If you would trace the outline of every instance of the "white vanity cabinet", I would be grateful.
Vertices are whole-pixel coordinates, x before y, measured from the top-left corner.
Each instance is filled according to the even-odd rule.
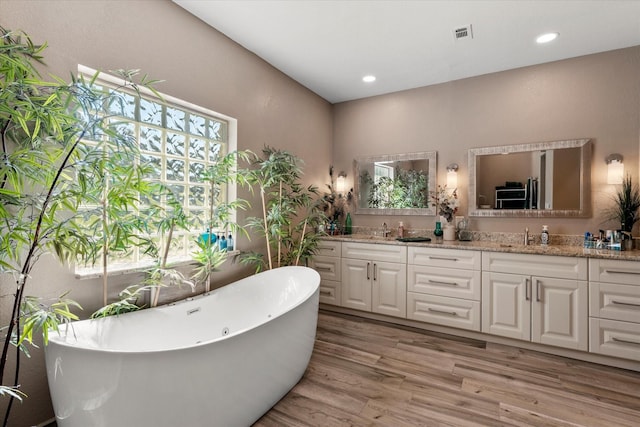
[[[342,285],[341,305],[345,307],[404,318],[406,314],[406,259],[407,247],[400,245],[375,244],[352,242],[342,242],[342,260],[341,267]]]
[[[590,340],[590,351],[596,353],[640,361],[640,262],[634,261],[603,259],[589,259],[589,280],[590,301],[589,308]]]
[[[339,306],[341,303],[341,241],[320,240],[317,251],[310,261],[309,266],[317,271],[321,278],[319,294],[319,302]]]
[[[588,305],[587,258],[490,252],[482,252],[482,332],[544,344],[579,350],[588,350]]]
[[[476,331],[480,331],[481,302],[481,255],[480,251],[446,249],[427,247],[409,247],[407,261],[407,318],[441,325]]]

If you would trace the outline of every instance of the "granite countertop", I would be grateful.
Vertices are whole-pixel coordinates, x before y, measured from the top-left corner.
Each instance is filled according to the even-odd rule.
[[[577,245],[556,245],[552,244],[545,246],[537,244],[525,245],[508,242],[504,243],[492,241],[447,241],[437,242],[433,240],[429,242],[401,242],[392,237],[385,237],[363,234],[355,234],[351,235],[340,235],[323,237],[327,240],[379,244],[387,244],[422,247],[469,250],[476,250],[497,252],[530,254],[610,259],[640,261],[640,250],[621,251],[602,249],[587,249]]]

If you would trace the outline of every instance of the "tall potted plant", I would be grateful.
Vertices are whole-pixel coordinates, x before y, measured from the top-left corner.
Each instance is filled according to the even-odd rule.
[[[71,84],[59,79],[52,81],[43,80],[34,65],[43,62],[42,53],[46,46],[37,46],[24,34],[0,28],[0,273],[14,278],[15,288],[3,292],[14,295],[12,307],[6,318],[7,326],[2,329],[4,338],[0,360],[0,398],[10,398],[3,422],[4,427],[8,424],[13,401],[23,397],[19,385],[20,355],[36,334],[42,334],[46,345],[47,331],[76,318],[71,310],[76,304],[63,296],[52,304],[27,295],[27,290],[32,272],[42,254],[52,251],[62,262],[93,256],[102,238],[87,234],[83,228],[87,223],[86,196],[97,183],[88,171],[100,169],[95,163],[104,160],[104,155],[87,155],[95,152],[87,140],[105,138],[121,152],[134,152],[133,141],[120,131],[117,125],[106,120],[110,113],[104,109],[119,102],[117,91],[104,92],[95,90],[93,82],[71,76]],[[136,72],[122,71],[118,73],[128,87],[135,91],[140,85],[148,86],[154,82],[144,77],[135,84]],[[15,368],[10,378],[5,377],[11,346],[15,347]],[[133,193],[122,190],[123,198],[129,198]]]
[[[259,191],[261,201],[262,217],[252,217],[247,219],[247,225],[264,240],[266,255],[258,251],[244,252],[239,255],[242,263],[255,265],[257,271],[276,268],[282,266],[304,264],[313,254],[317,247],[320,235],[316,229],[326,218],[322,212],[321,201],[317,201],[318,191],[314,185],[304,187],[300,182],[302,175],[301,160],[288,152],[265,146],[261,157],[254,160],[254,167],[248,175],[249,182]]]
[[[239,151],[229,153],[219,158],[215,163],[207,169],[201,178],[208,184],[209,202],[206,224],[207,228],[206,238],[197,238],[197,249],[193,255],[197,265],[191,278],[196,283],[204,283],[206,292],[210,291],[211,281],[211,276],[227,258],[228,254],[226,250],[222,250],[210,237],[217,228],[225,234],[228,230],[236,233],[241,232],[246,235],[245,229],[232,220],[232,211],[245,210],[250,204],[245,200],[238,198],[230,202],[224,202],[222,196],[222,186],[237,183],[243,186],[248,185],[248,175],[246,169],[238,169],[238,161],[248,162],[256,156],[250,151]]]

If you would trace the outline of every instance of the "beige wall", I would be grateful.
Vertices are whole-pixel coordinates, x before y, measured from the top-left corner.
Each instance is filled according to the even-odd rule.
[[[552,234],[578,234],[603,228],[602,209],[609,205],[613,186],[606,185],[606,166],[604,159],[608,154],[618,152],[624,156],[625,170],[631,173],[636,183],[639,179],[640,95],[640,46],[513,70],[334,105],[334,163],[337,169],[351,170],[352,161],[355,156],[438,150],[438,183],[446,183],[446,166],[453,162],[460,164],[458,180],[461,198],[460,215],[467,215],[467,152],[469,148],[588,137],[593,139],[592,181],[593,217],[584,219],[471,219],[473,230],[520,232],[527,226],[532,230],[540,230],[543,223],[548,223]],[[354,215],[353,225],[380,226],[383,221],[394,224],[401,219],[408,228],[433,228],[435,217],[385,217],[365,215]],[[353,171],[348,178],[353,180]]]
[[[140,69],[154,78],[166,80],[156,86],[160,91],[238,119],[238,149],[250,149],[257,152],[266,144],[290,151],[305,160],[305,183],[320,185],[327,181],[332,149],[332,126],[331,105],[240,46],[201,22],[173,3],[164,0],[134,1],[48,1],[24,1],[2,0],[0,4],[0,25],[10,29],[21,29],[31,35],[35,43],[47,42],[49,46],[45,53],[47,72],[66,78],[81,64],[100,70],[119,69]],[[47,257],[41,261],[29,285],[28,293],[53,297],[71,289],[70,297],[80,301],[87,316],[100,305],[100,284],[98,280],[76,281],[68,269],[60,267],[55,260]],[[21,382],[28,397],[24,403],[15,405],[11,425],[20,426],[39,423],[53,417],[43,363],[42,350],[32,350],[33,357],[23,362]],[[0,278],[0,314],[9,313],[14,285],[6,278]],[[227,265],[225,271],[216,275],[217,284],[222,284],[248,274],[251,270]],[[115,295],[123,286],[136,280],[135,276],[114,277],[110,294]],[[240,241],[244,248],[259,244]],[[7,398],[0,400],[2,415]],[[258,215],[260,211],[254,210],[250,215]],[[3,315],[0,324],[7,324]],[[241,196],[251,198],[245,191]]]
[[[0,5],[0,26],[27,31],[37,44],[47,40],[47,72],[66,77],[79,63],[96,69],[139,68],[164,82],[157,87],[160,91],[238,119],[240,149],[258,150],[265,144],[288,150],[306,160],[306,180],[323,188],[328,181],[328,167],[332,162],[337,170],[351,171],[354,156],[438,150],[438,182],[445,182],[446,165],[453,162],[460,164],[461,214],[466,214],[467,148],[581,137],[594,138],[593,198],[596,215],[588,220],[547,220],[553,233],[581,234],[584,230],[600,228],[599,213],[612,187],[606,185],[605,155],[616,151],[624,154],[626,169],[638,179],[640,134],[640,47],[488,75],[351,102],[331,105],[167,0],[129,1],[92,0],[88,1],[31,1],[1,0]],[[100,303],[100,284],[97,280],[78,281],[52,258],[44,257],[32,279],[30,293],[53,297],[68,289],[90,314]],[[34,350],[32,358],[23,364],[22,385],[30,398],[16,406],[12,425],[32,425],[52,417],[41,350]],[[473,229],[519,231],[526,225],[535,230],[543,221],[516,219],[473,219]],[[403,220],[408,227],[433,227],[434,217],[383,217],[356,215],[354,225],[375,225]],[[0,281],[0,312],[5,314],[13,292],[10,281]],[[224,283],[248,273],[236,266],[228,266],[217,280]],[[136,278],[128,276],[114,278],[112,294]],[[240,241],[247,248],[255,243]]]

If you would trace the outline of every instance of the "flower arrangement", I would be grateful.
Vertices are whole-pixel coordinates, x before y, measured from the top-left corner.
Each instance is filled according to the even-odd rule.
[[[457,189],[450,190],[445,186],[438,185],[437,190],[431,197],[433,206],[437,208],[437,214],[445,219],[450,224],[458,210],[459,203],[457,195]]]

